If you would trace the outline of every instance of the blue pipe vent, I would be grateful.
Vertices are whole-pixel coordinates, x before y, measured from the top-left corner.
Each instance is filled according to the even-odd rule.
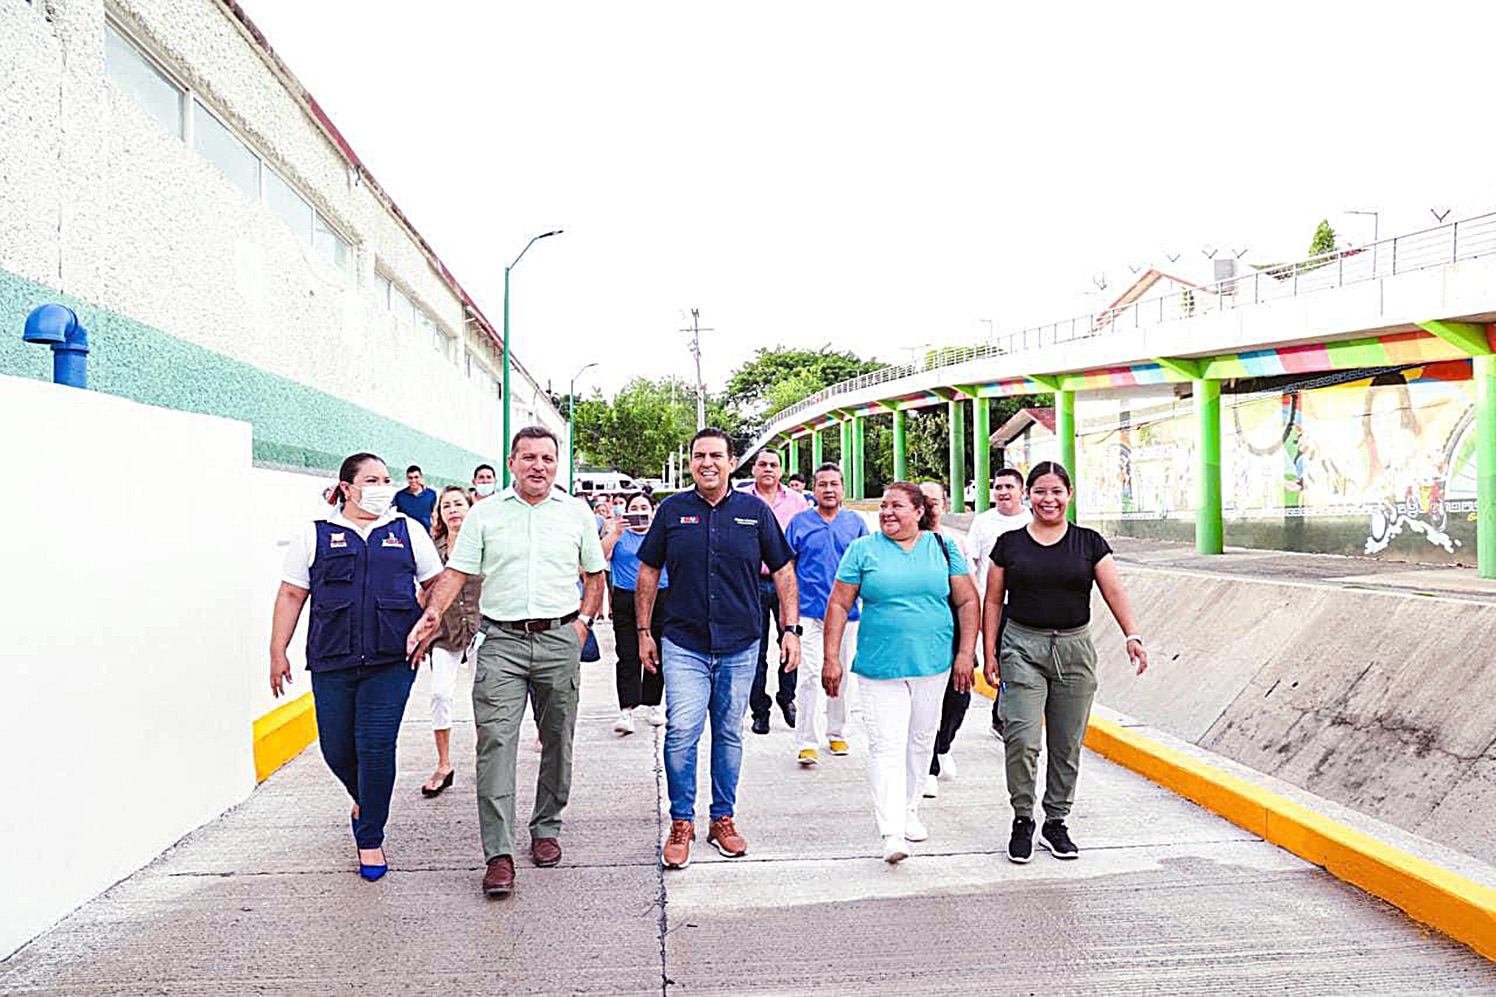
[[[24,342],[49,345],[54,353],[53,378],[55,383],[80,388],[87,388],[86,358],[89,351],[87,332],[72,309],[56,304],[45,304],[33,310],[26,319],[23,335]]]

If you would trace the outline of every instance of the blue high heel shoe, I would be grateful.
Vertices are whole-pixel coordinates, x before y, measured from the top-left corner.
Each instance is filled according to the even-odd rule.
[[[372,865],[359,862],[359,872],[361,877],[368,881],[375,881],[383,877],[388,871],[387,864]],[[356,831],[357,818],[350,816],[350,825],[355,837],[355,844],[357,850]]]

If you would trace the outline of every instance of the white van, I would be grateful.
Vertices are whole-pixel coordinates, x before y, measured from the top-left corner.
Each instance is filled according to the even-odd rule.
[[[641,486],[627,475],[612,469],[601,469],[579,468],[576,473],[574,493],[584,495],[599,493],[616,493],[637,491]]]

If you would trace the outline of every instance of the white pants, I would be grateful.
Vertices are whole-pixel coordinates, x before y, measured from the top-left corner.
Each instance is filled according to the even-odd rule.
[[[432,646],[430,650],[432,676],[431,681],[431,713],[433,730],[446,730],[452,727],[452,710],[459,667],[464,660],[471,662],[476,660],[476,652],[484,637],[479,632],[465,649],[454,651]]]
[[[827,698],[822,685],[822,670],[824,663],[824,620],[802,616],[800,621],[804,627],[796,691],[797,719],[795,736],[796,750],[817,749],[826,736],[841,738],[845,728],[851,679],[850,667],[855,653],[858,622],[848,621],[842,635],[840,657],[844,672],[839,696]]]
[[[868,772],[880,836],[904,836],[906,815],[917,813],[941,715],[941,708],[949,672],[929,676],[883,680],[859,676],[859,691],[868,738]]]

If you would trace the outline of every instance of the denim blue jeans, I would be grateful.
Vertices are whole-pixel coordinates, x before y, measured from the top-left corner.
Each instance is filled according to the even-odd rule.
[[[742,755],[742,726],[759,650],[757,643],[733,654],[717,655],[694,652],[663,638],[661,646],[667,713],[664,755],[671,819],[695,820],[697,748],[708,717],[711,723],[711,819],[733,815]]]
[[[396,739],[415,674],[407,662],[311,672],[320,747],[327,764],[361,810],[353,830],[359,849],[381,848],[396,774]]]

